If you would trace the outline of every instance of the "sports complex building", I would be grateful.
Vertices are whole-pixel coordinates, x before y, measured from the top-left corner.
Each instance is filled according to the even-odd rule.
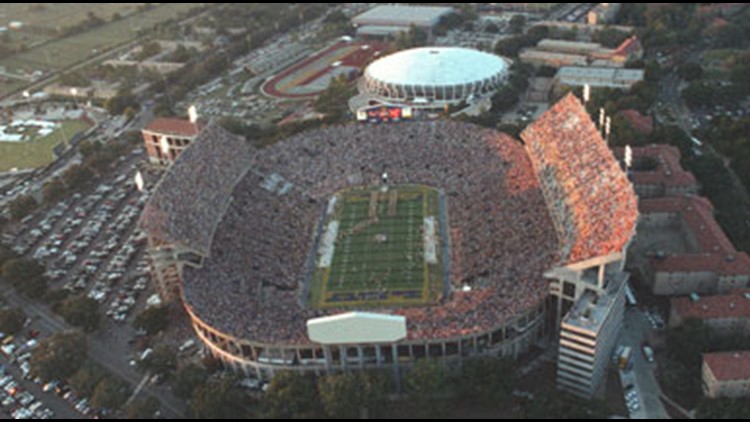
[[[375,61],[366,68],[359,84],[359,95],[350,101],[350,108],[355,112],[374,106],[390,106],[421,110],[444,111],[448,106],[471,103],[481,99],[490,97],[508,80],[510,61],[499,56],[471,49],[451,47],[422,47],[398,52]]]
[[[168,170],[148,201],[140,225],[148,231],[155,283],[163,298],[182,301],[203,344],[217,358],[246,375],[267,379],[278,371],[334,372],[360,368],[390,368],[398,375],[426,356],[453,366],[479,355],[518,356],[543,339],[559,339],[558,385],[587,398],[595,393],[606,367],[624,314],[625,252],[635,233],[638,214],[634,190],[578,99],[569,94],[521,134],[521,141],[503,133],[455,121],[407,122],[373,126],[354,124],[313,129],[259,150],[211,122]]]

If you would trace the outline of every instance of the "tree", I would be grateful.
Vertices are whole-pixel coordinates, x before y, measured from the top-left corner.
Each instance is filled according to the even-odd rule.
[[[13,308],[11,309],[6,309],[0,310],[0,332],[1,332],[7,335],[15,335],[22,331],[27,317],[23,310],[20,308]]]
[[[116,95],[105,102],[105,107],[110,114],[115,115],[123,114],[128,107],[132,107],[134,109],[139,109],[139,105],[137,99],[130,89],[126,88],[121,88]]]
[[[730,398],[721,398],[719,399],[702,399],[698,404],[696,411],[696,417],[700,419],[721,419],[744,420],[750,419],[750,402],[745,398],[734,399]]]
[[[2,270],[5,263],[11,260],[19,258],[18,257],[15,252],[10,248],[4,245],[0,244],[0,274],[2,274]],[[3,230],[1,229],[3,228],[2,217],[0,217],[0,234]]]
[[[49,205],[55,203],[63,198],[67,192],[64,184],[59,178],[55,178],[44,185],[42,194],[44,203]]]
[[[84,396],[88,397],[92,395],[96,387],[107,375],[99,366],[88,360],[70,379],[70,384],[79,396]]]
[[[22,294],[34,299],[41,297],[46,293],[47,287],[47,282],[45,274],[45,268],[34,259],[13,259],[6,262],[3,266],[3,276],[10,284]]]
[[[14,200],[9,203],[9,209],[12,219],[17,221],[21,220],[25,217],[33,212],[37,208],[38,204],[36,200],[32,196],[28,195],[21,195]]]
[[[173,347],[166,345],[159,345],[154,350],[147,358],[139,362],[139,369],[145,372],[150,372],[156,375],[168,376],[173,371],[176,366],[176,351]]]
[[[599,43],[604,47],[609,48],[616,48],[631,35],[627,32],[621,31],[617,29],[613,28],[605,27],[605,28],[597,30],[593,33],[592,37],[592,41]]]
[[[195,364],[190,363],[177,371],[171,383],[174,394],[178,397],[187,399],[191,397],[197,387],[204,384],[208,377],[207,371],[203,368]]]
[[[317,382],[321,403],[328,417],[340,419],[360,419],[364,412],[369,419],[375,416],[373,414],[384,408],[390,384],[390,378],[383,372],[370,372],[358,371],[321,377]]]
[[[63,300],[59,314],[70,324],[80,328],[87,332],[93,332],[98,328],[100,320],[100,315],[98,309],[98,303],[93,299],[86,297],[76,297]]]
[[[109,376],[103,379],[98,383],[91,396],[91,405],[96,408],[112,410],[118,410],[123,406],[131,393],[130,388],[127,383]]]
[[[516,379],[515,364],[512,360],[496,357],[481,357],[466,361],[461,367],[461,371],[455,382],[456,388],[459,395],[464,401],[473,402],[486,407],[498,407],[507,404],[511,398]]]
[[[143,398],[135,398],[125,409],[125,414],[128,419],[152,419],[156,418],[156,412],[160,409],[160,404],[158,400],[150,396]]]
[[[77,164],[70,167],[64,172],[62,177],[65,183],[69,189],[73,190],[77,190],[83,187],[93,179],[93,173],[85,166]]]
[[[524,15],[514,15],[509,22],[509,28],[513,34],[522,34],[526,23],[526,19]]]
[[[194,392],[189,404],[190,409],[194,417],[200,419],[243,419],[251,416],[247,406],[253,403],[235,385],[234,379],[225,379],[221,381],[212,381],[207,384],[199,386]]]
[[[702,78],[704,73],[702,66],[698,63],[694,62],[688,62],[679,67],[679,74],[681,78],[687,81],[693,81]]]
[[[290,372],[282,372],[274,376],[267,391],[264,403],[266,407],[267,416],[274,418],[311,418],[320,414],[320,401],[317,393],[316,384],[314,377],[310,375]]]
[[[169,323],[169,309],[165,306],[158,306],[154,307],[150,307],[141,312],[136,318],[133,324],[136,329],[141,329],[145,331],[147,335],[154,335],[165,329]]]
[[[59,333],[46,339],[41,340],[30,360],[31,372],[33,376],[38,377],[44,380],[64,380],[76,373],[86,359],[86,343],[84,335],[78,331]]]
[[[556,391],[551,391],[538,394],[533,400],[528,400],[524,401],[522,406],[524,419],[606,419],[611,413],[608,409],[605,403],[599,400],[584,400]]]
[[[99,141],[86,140],[80,143],[79,150],[82,156],[86,158],[95,154],[101,151],[103,146]]]
[[[416,409],[420,416],[436,416],[442,414],[446,409],[446,404],[443,396],[447,391],[448,376],[445,370],[438,361],[433,359],[424,358],[419,360],[407,375],[405,379],[405,391],[413,402]]]
[[[348,110],[347,102],[354,92],[354,88],[344,74],[331,80],[328,88],[322,93],[319,96],[315,103],[315,109],[319,112],[331,116],[334,120],[338,120],[344,117]]]

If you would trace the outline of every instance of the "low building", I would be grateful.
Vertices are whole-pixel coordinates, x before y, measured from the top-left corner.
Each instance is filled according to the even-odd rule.
[[[743,351],[741,352],[731,352],[704,354],[702,368],[703,390],[706,397],[714,399],[719,398],[739,398],[750,397],[750,351]]]
[[[558,87],[581,87],[588,85],[593,88],[607,88],[624,90],[629,91],[633,85],[644,80],[645,71],[642,69],[629,69],[596,67],[568,66],[559,69],[555,77],[555,82]]]
[[[151,163],[156,165],[165,166],[171,165],[181,152],[191,144],[199,134],[204,125],[196,119],[192,120],[176,118],[156,118],[147,126],[142,131],[144,145]]]
[[[690,320],[701,320],[714,331],[723,335],[750,335],[750,289],[736,289],[727,294],[710,296],[702,296],[695,294],[688,297],[672,298],[669,322],[669,327],[677,327]]]
[[[90,86],[84,87],[77,87],[59,84],[57,83],[49,85],[44,88],[44,93],[50,96],[55,97],[72,98],[72,99],[85,101],[90,99],[94,99],[104,101],[114,98],[118,93],[120,89],[120,83],[110,83],[103,81],[92,81]]]
[[[639,224],[639,232],[655,237],[649,241],[643,239],[639,240],[640,252],[646,255],[647,259],[640,269],[647,282],[651,284],[653,295],[677,295],[726,293],[734,289],[750,287],[750,256],[746,253],[737,251],[714,218],[712,205],[708,199],[687,194],[686,196],[644,199],[639,202],[640,219]]]
[[[453,7],[422,6],[387,5],[379,5],[353,18],[352,22],[357,28],[357,35],[361,36],[380,37],[394,36],[401,32],[407,32],[413,27],[423,30],[431,37],[433,28],[439,23],[441,18],[454,12]]]
[[[632,109],[627,109],[619,112],[618,115],[622,116],[628,123],[632,129],[636,131],[639,135],[648,136],[652,134],[654,129],[654,118],[649,115],[643,115],[638,110]]]
[[[628,61],[642,59],[644,51],[642,45],[636,36],[632,36],[624,41],[615,49],[606,48],[597,43],[548,39],[543,39],[534,47],[525,49],[519,54],[519,58],[522,62],[536,66],[548,66],[556,68],[568,66],[589,66],[607,68],[623,68]]]
[[[629,176],[635,187],[636,192],[639,198],[644,199],[671,196],[679,196],[689,194],[697,194],[699,189],[698,183],[693,174],[684,170],[680,164],[681,155],[678,147],[662,144],[653,144],[648,146],[632,148],[633,164],[629,172]],[[615,148],[614,153],[621,161],[624,157],[624,148]]]

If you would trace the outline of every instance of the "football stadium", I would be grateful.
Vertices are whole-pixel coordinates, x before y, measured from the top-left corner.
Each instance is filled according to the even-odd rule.
[[[202,342],[210,353],[237,370],[266,380],[279,370],[322,372],[359,368],[393,367],[395,371],[406,370],[419,358],[432,357],[450,364],[478,355],[518,356],[562,326],[574,331],[565,340],[576,343],[584,332],[592,352],[590,372],[598,377],[600,352],[608,362],[612,325],[621,323],[622,275],[625,252],[634,234],[638,214],[634,190],[578,99],[569,94],[523,132],[520,140],[494,130],[453,121],[405,122],[372,126],[352,124],[313,129],[259,150],[211,122],[179,157],[154,190],[141,219],[141,227],[148,231],[155,283],[163,296],[181,299]],[[401,328],[386,327],[388,318],[402,322]],[[324,335],[313,334],[313,328],[328,328]],[[585,307],[579,303],[596,295]]]

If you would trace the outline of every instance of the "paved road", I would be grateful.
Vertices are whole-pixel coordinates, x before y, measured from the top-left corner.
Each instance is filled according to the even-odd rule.
[[[104,322],[105,327],[98,332],[88,336],[88,355],[92,360],[127,382],[135,389],[142,380],[142,375],[128,364],[127,339],[119,332],[124,331],[119,327],[114,329],[111,336],[101,332],[106,326],[108,322]],[[7,302],[13,306],[21,307],[33,321],[32,326],[45,334],[51,334],[74,329],[61,318],[52,312],[47,307],[26,298],[7,288],[5,295]],[[142,391],[160,401],[166,417],[171,418],[184,418],[184,408],[180,401],[173,398],[162,389],[156,391],[152,388],[146,387]],[[125,347],[120,344],[115,348],[111,342],[113,336],[124,342]]]
[[[631,415],[631,419],[670,419],[660,399],[662,393],[654,372],[657,364],[647,362],[640,347],[648,337],[648,333],[653,329],[640,309],[633,307],[627,307],[625,317],[625,324],[621,334],[619,343],[633,348],[632,355],[633,369],[625,373],[621,372],[621,378],[623,386],[633,384],[638,394],[641,408]]]

